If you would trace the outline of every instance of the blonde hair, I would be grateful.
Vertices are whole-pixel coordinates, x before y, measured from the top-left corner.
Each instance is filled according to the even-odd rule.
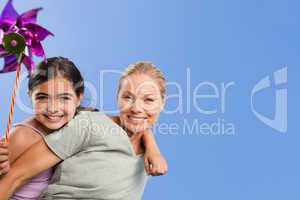
[[[120,90],[123,80],[129,76],[135,74],[144,74],[149,76],[149,77],[154,79],[157,83],[158,84],[162,99],[166,98],[165,97],[166,89],[166,82],[163,73],[153,64],[154,63],[141,61],[130,65],[125,69],[122,75],[119,80],[118,94]]]

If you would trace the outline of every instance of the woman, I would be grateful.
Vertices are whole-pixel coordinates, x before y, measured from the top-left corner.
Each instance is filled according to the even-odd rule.
[[[159,73],[151,64],[143,63],[139,63],[121,78],[118,96],[118,102],[121,113],[120,122],[130,133],[133,143],[134,151],[128,145],[128,138],[124,138],[124,134],[121,129],[113,124],[110,119],[100,113],[83,112],[77,115],[73,121],[57,133],[50,134],[45,137],[45,141],[48,147],[43,142],[39,142],[27,151],[24,156],[17,160],[8,176],[4,178],[1,184],[1,189],[0,196],[4,197],[11,194],[22,182],[36,174],[64,160],[58,167],[55,173],[53,180],[44,196],[46,198],[62,198],[66,197],[77,198],[97,198],[102,194],[101,198],[110,199],[116,198],[127,199],[134,199],[139,198],[142,191],[145,180],[141,168],[137,167],[141,160],[134,154],[144,152],[139,142],[141,138],[138,133],[148,128],[154,123],[163,104],[164,94],[163,79],[157,79],[154,72]],[[57,115],[44,116],[55,122],[59,121],[59,117],[63,117],[63,113],[58,113]],[[139,88],[141,83],[145,83],[145,79],[149,82],[148,86]],[[38,93],[43,100],[45,94],[41,89]],[[92,175],[100,166],[104,167],[96,174],[99,176]],[[103,178],[107,177],[110,180],[103,184]],[[87,183],[88,192],[83,190]],[[102,179],[102,183],[97,182],[100,176]],[[85,178],[75,176],[80,174],[85,176]],[[28,158],[31,164],[25,164]],[[64,94],[68,96],[72,98],[72,94]],[[70,167],[75,163],[77,167]],[[86,169],[94,171],[90,173]],[[131,197],[129,194],[137,194]],[[36,162],[39,157],[40,161]],[[143,77],[139,81],[139,77]],[[105,159],[109,156],[109,160]],[[139,183],[134,187],[135,183]],[[113,134],[109,133],[111,130]]]

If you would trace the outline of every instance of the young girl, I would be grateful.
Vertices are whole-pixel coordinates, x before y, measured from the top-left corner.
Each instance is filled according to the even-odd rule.
[[[76,111],[74,108],[79,106],[83,91],[83,81],[79,72],[71,62],[65,59],[59,58],[48,59],[47,64],[43,63],[38,67],[36,71],[30,79],[29,86],[30,95],[34,106],[35,116],[21,124],[18,124],[12,134],[10,146],[12,153],[9,160],[12,162],[23,152],[35,143],[41,140],[44,134],[48,134],[55,130],[59,129],[72,119]],[[133,128],[139,123],[132,121],[126,125],[126,118],[122,117],[118,118],[116,117],[113,119],[121,124],[128,132],[135,152],[142,153],[144,148],[140,145],[142,136],[147,149],[145,157],[147,170],[154,175],[158,175],[164,173],[166,169],[166,165],[156,149],[156,145],[153,141],[152,135],[148,133],[142,134],[148,127],[138,131]],[[13,199],[18,199],[35,198],[47,185],[51,174],[51,170],[47,170],[30,181],[26,186],[22,188],[14,195]],[[149,161],[153,164],[152,168],[147,167]],[[123,96],[117,99],[121,102]],[[48,85],[52,86],[50,91]],[[62,160],[66,159],[61,155]],[[131,124],[131,127],[126,127]],[[120,106],[122,112],[123,108]]]

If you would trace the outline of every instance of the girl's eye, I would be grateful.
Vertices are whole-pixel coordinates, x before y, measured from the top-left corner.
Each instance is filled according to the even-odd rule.
[[[44,100],[49,99],[45,96],[39,96],[34,98],[37,100]]]
[[[72,99],[69,97],[62,97],[60,98],[62,101],[66,101]]]

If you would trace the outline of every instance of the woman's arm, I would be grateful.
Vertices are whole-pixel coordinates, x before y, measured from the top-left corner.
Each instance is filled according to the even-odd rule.
[[[15,191],[27,181],[31,178],[48,169],[54,166],[62,160],[54,154],[47,146],[43,140],[42,140],[31,146],[28,150],[27,150],[12,164],[11,169],[0,181],[0,200],[8,199]]]

